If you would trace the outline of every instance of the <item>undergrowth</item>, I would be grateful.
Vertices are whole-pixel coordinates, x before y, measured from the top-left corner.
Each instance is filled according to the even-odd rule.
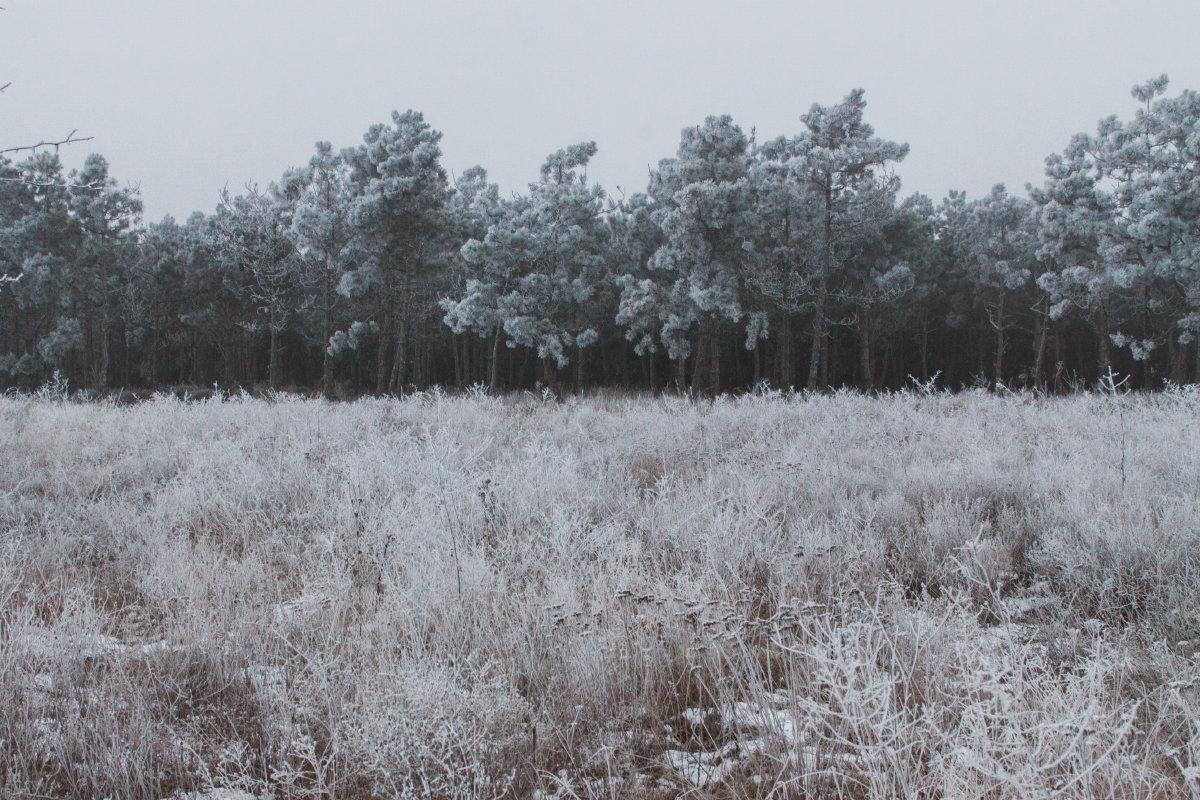
[[[0,796],[166,798],[223,790],[264,798],[809,798],[1200,797],[1200,395],[1176,388],[1155,396],[901,393],[883,396],[758,394],[734,399],[418,395],[337,405],[279,395],[269,400],[219,396],[191,403],[164,396],[133,407],[26,397],[0,398]]]

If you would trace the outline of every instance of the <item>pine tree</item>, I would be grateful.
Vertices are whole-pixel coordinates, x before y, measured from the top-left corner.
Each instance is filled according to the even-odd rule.
[[[966,257],[960,266],[964,269],[966,282],[972,287],[975,301],[981,308],[994,335],[993,381],[1005,381],[1004,356],[1007,349],[1007,332],[1013,325],[1014,297],[1029,284],[1035,262],[1037,234],[1030,201],[1010,196],[1003,184],[997,184],[988,196],[971,204],[968,219],[970,232],[966,242]]]
[[[376,392],[398,393],[407,385],[413,323],[425,307],[434,307],[436,292],[433,282],[441,253],[437,250],[449,190],[447,176],[441,165],[440,132],[434,130],[419,112],[393,112],[391,125],[373,125],[364,136],[364,144],[352,153],[353,179],[360,188],[352,206],[352,219],[364,239],[363,250],[370,256],[342,279],[341,291],[364,300],[365,319],[359,319],[358,330],[378,330]]]
[[[682,386],[684,360],[693,353],[692,336],[699,346],[691,385],[714,393],[721,389],[720,326],[722,321],[738,322],[743,318],[747,276],[758,256],[753,247],[755,222],[748,173],[750,165],[749,140],[728,115],[708,117],[702,125],[684,129],[676,158],[663,160],[651,178],[650,193],[657,206],[656,220],[663,232],[663,242],[648,264],[660,289],[652,292],[644,285],[626,283],[628,295],[621,305],[631,307],[636,293],[642,306],[653,300],[659,324],[659,338],[678,367],[677,382]],[[748,319],[747,349],[753,349],[766,330],[760,315]]]
[[[283,192],[294,197],[289,236],[297,250],[300,273],[299,282],[312,297],[307,309],[315,314],[314,337],[322,355],[321,378],[322,395],[329,399],[332,395],[333,360],[335,352],[331,342],[334,331],[338,287],[345,272],[351,270],[357,242],[350,215],[356,188],[351,179],[348,161],[344,154],[336,153],[329,142],[317,142],[315,154],[305,168],[291,171],[282,180]]]
[[[248,330],[266,329],[268,336],[268,384],[274,390],[280,383],[282,334],[288,325],[297,305],[297,285],[294,263],[296,252],[290,236],[292,209],[274,186],[265,193],[251,185],[246,194],[233,197],[225,190],[214,221],[214,231],[226,263],[228,278],[236,291],[249,301],[251,313],[240,322]]]
[[[855,89],[838,105],[826,107],[815,104],[801,119],[807,130],[777,151],[799,189],[812,196],[816,211],[804,215],[810,226],[807,234],[816,251],[806,262],[802,293],[811,297],[812,337],[807,384],[810,390],[827,381],[829,329],[838,292],[845,292],[845,270],[861,258],[889,213],[888,197],[894,198],[895,187],[886,168],[907,156],[908,146],[880,139],[862,119],[866,104],[861,89]]]
[[[80,319],[85,333],[84,356],[90,368],[87,378],[93,387],[103,389],[109,385],[112,348],[114,340],[124,352],[128,320],[121,314],[121,294],[131,278],[128,267],[134,260],[134,238],[143,205],[133,190],[119,187],[109,175],[107,161],[97,153],[88,156],[82,168],[69,176],[72,189],[69,193],[72,220],[79,230],[79,240],[72,267],[75,285],[80,293]]]
[[[490,226],[482,241],[472,239],[462,249],[462,257],[477,269],[481,279],[469,281],[463,298],[443,302],[446,323],[457,333],[470,329],[492,337],[490,381],[495,386],[495,355],[502,329],[508,347],[532,347],[543,362],[543,379],[548,383],[556,382],[555,370],[564,368],[574,359],[576,366],[575,386],[581,385],[583,351],[599,339],[598,327],[613,316],[614,303],[606,297],[606,254],[608,240],[603,190],[586,182],[586,166],[597,150],[594,141],[568,147],[551,155],[541,168],[541,180],[531,185],[529,194],[500,207],[500,220]]]

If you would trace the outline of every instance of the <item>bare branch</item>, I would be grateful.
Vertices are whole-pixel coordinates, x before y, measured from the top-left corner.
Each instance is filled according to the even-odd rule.
[[[76,130],[72,130],[65,138],[57,141],[43,141],[33,145],[0,149],[0,155],[10,153],[25,151],[29,151],[34,152],[39,149],[45,147],[53,147],[57,153],[60,147],[65,145],[89,141],[95,137],[76,137]]]

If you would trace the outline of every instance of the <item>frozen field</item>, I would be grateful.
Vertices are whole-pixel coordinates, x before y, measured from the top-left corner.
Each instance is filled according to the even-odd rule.
[[[159,400],[129,407],[28,398],[0,398],[0,796],[7,798],[671,798],[959,797],[1197,798],[1200,787],[1200,392],[1178,390],[1150,396],[829,395],[701,400],[604,396],[582,399],[421,396],[333,405],[300,399]]]

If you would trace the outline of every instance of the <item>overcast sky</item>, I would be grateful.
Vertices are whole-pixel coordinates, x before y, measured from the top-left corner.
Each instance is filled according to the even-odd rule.
[[[522,2],[239,0],[0,0],[0,83],[13,83],[0,97],[0,148],[64,135],[74,128],[95,139],[63,153],[69,167],[93,150],[106,156],[118,181],[140,185],[148,219],[214,209],[221,188],[275,180],[287,167],[307,162],[318,139],[339,147],[357,144],[370,124],[389,120],[392,109],[417,108],[443,134],[444,165],[453,175],[481,163],[504,191],[523,191],[548,153],[578,141],[596,139],[600,150],[588,174],[612,193],[644,190],[648,166],[675,153],[681,128],[725,112],[761,139],[800,132],[799,116],[815,102],[834,104],[855,86],[866,89],[867,119],[882,137],[910,143],[912,152],[898,170],[906,193],[923,192],[938,200],[954,187],[978,196],[1000,181],[1015,190],[1042,179],[1042,159],[1107,114],[1132,115],[1129,86],[1165,72],[1173,79],[1168,93],[1200,88],[1199,0],[1075,1],[737,2],[680,1]]]

